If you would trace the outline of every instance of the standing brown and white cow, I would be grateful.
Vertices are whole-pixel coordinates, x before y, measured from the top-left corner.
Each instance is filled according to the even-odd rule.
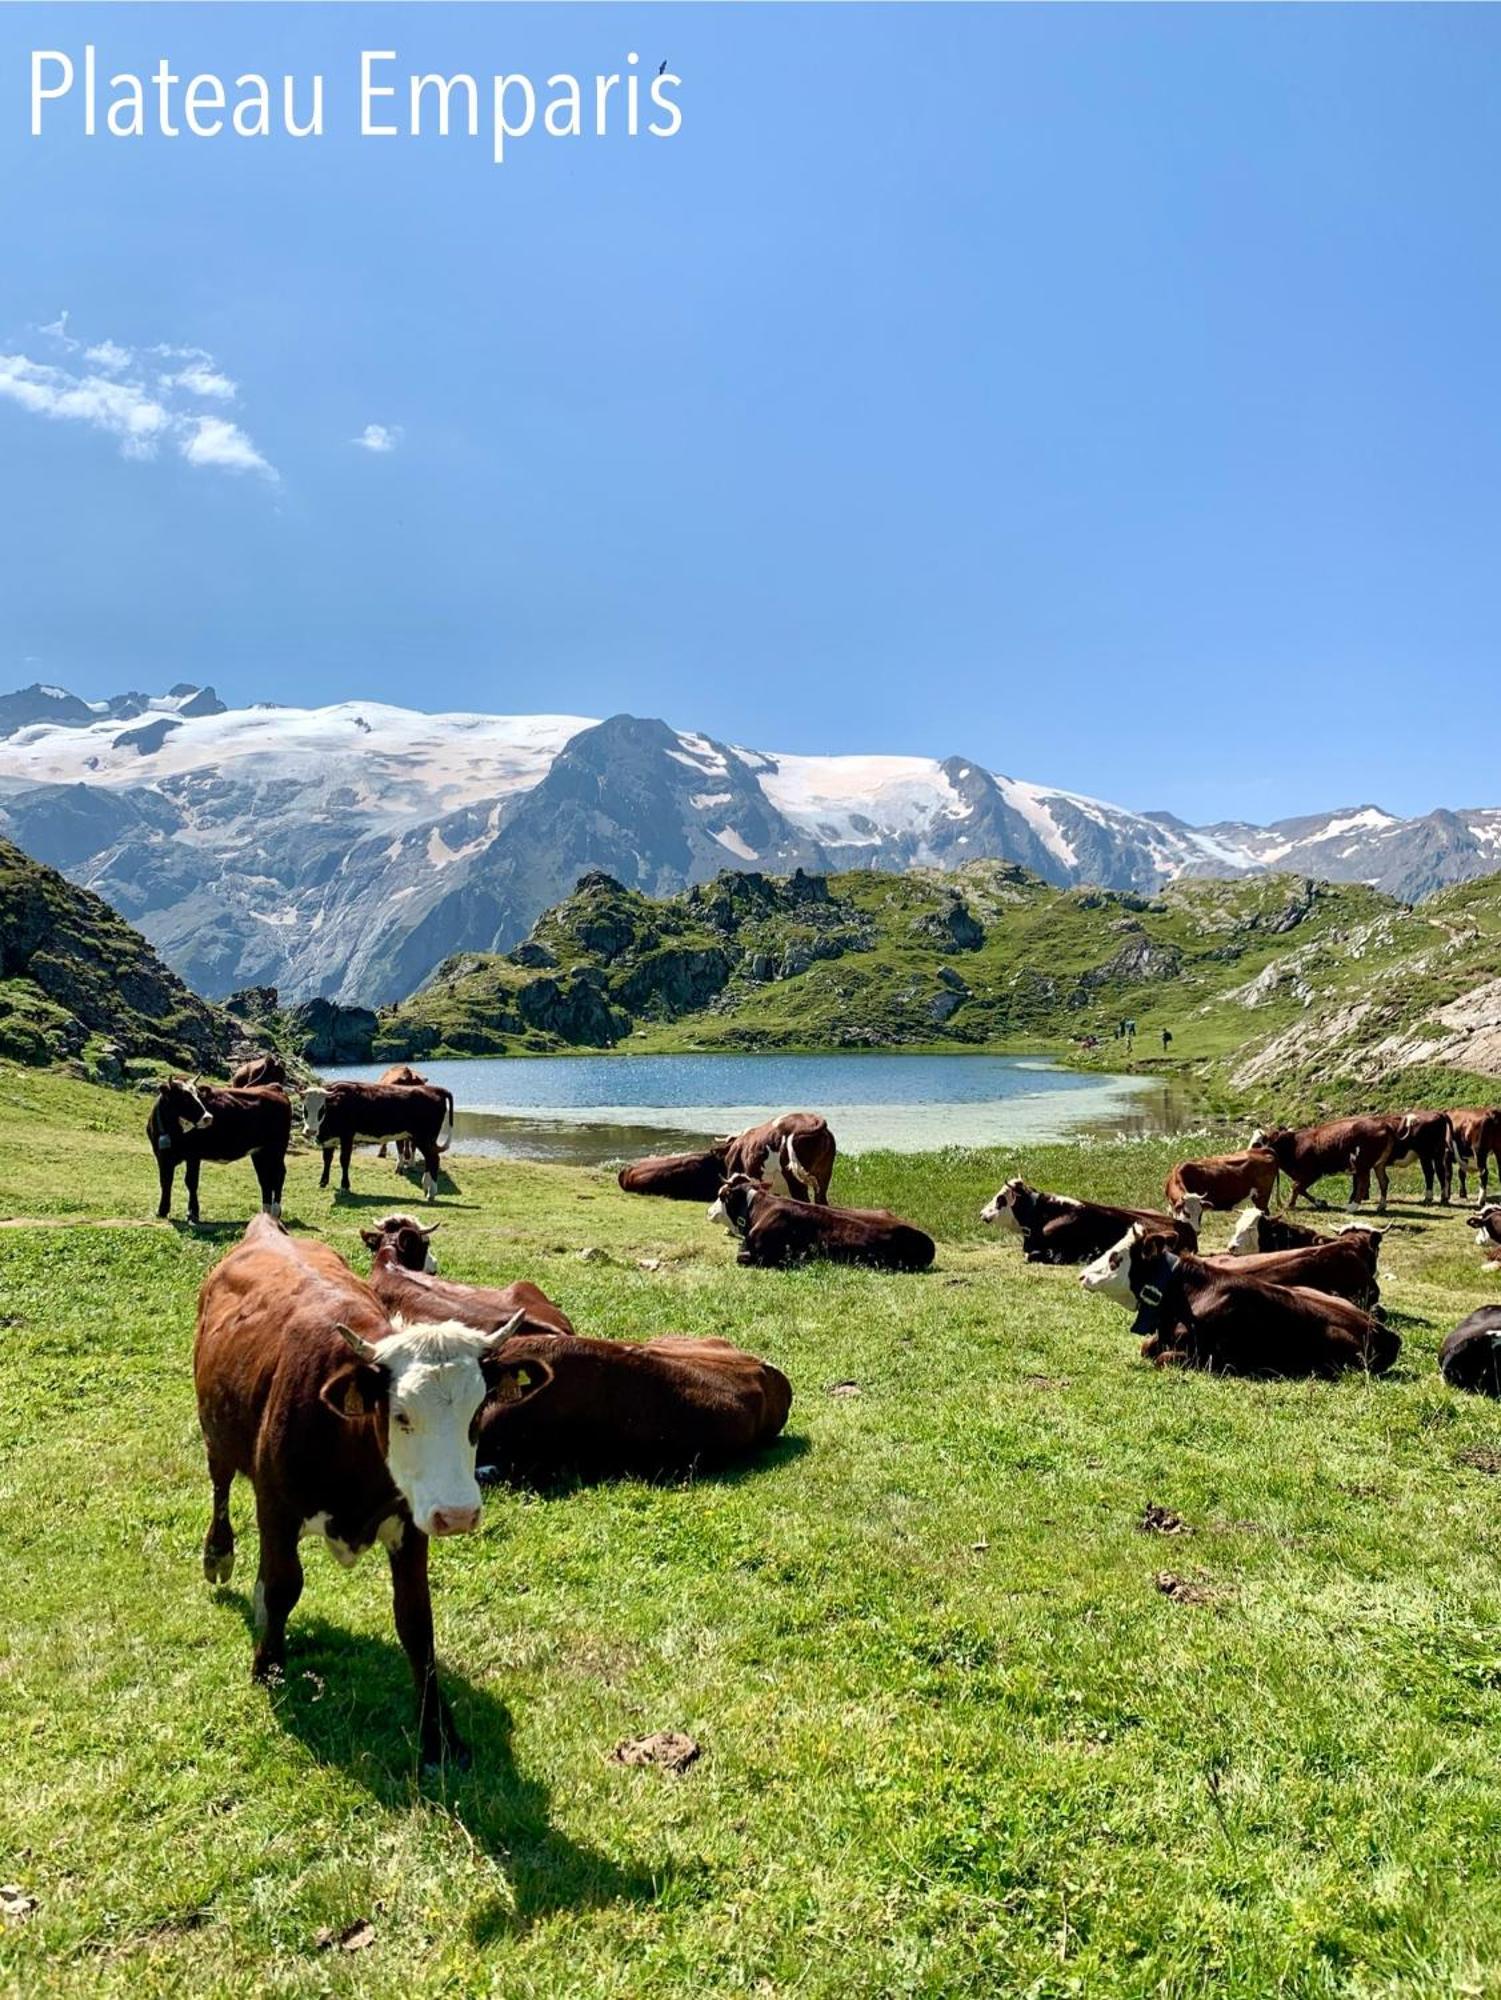
[[[1452,1195],[1453,1133],[1450,1115],[1443,1111],[1411,1111],[1393,1116],[1394,1138],[1388,1165],[1395,1166],[1414,1161],[1421,1167],[1425,1185],[1424,1202],[1433,1201],[1435,1185],[1439,1188],[1443,1205],[1449,1205]]]
[[[176,1167],[183,1164],[189,1223],[200,1223],[199,1178],[203,1160],[227,1162],[250,1156],[258,1180],[264,1210],[275,1217],[280,1213],[291,1124],[291,1104],[283,1090],[273,1086],[240,1089],[200,1085],[196,1079],[171,1078],[158,1086],[146,1128],[158,1166],[160,1187],[158,1218],[169,1217]]]
[[[377,1080],[381,1085],[416,1086],[427,1086],[429,1080],[405,1062],[387,1068]],[[409,1171],[414,1162],[414,1152],[411,1139],[399,1138],[395,1141],[398,1172]],[[387,1156],[388,1141],[382,1141],[376,1156],[383,1159]]]
[[[1308,1192],[1320,1180],[1330,1175],[1349,1173],[1351,1180],[1349,1202],[1353,1208],[1369,1198],[1371,1176],[1374,1172],[1380,1191],[1379,1209],[1385,1211],[1388,1187],[1387,1167],[1395,1146],[1395,1120],[1386,1116],[1348,1118],[1302,1128],[1277,1127],[1254,1133],[1251,1148],[1269,1151],[1291,1184],[1290,1209],[1304,1196],[1315,1208],[1327,1206]]]
[[[272,1085],[285,1086],[288,1080],[285,1063],[279,1055],[269,1052],[259,1054],[239,1064],[230,1074],[229,1083],[230,1088],[245,1088]]]
[[[1471,1167],[1477,1169],[1479,1181],[1478,1203],[1483,1205],[1489,1196],[1490,1164],[1494,1160],[1501,1173],[1501,1109],[1492,1108],[1464,1108],[1449,1113],[1452,1135],[1452,1157],[1459,1170],[1461,1200],[1468,1200],[1468,1174]]]
[[[739,1174],[758,1181],[785,1198],[826,1204],[837,1152],[835,1138],[821,1115],[790,1111],[698,1152],[645,1158],[621,1169],[617,1180],[624,1191],[687,1200],[712,1200],[723,1183]]]
[[[423,1187],[428,1201],[435,1199],[441,1157],[451,1143],[454,1108],[452,1093],[438,1085],[408,1086],[345,1081],[322,1088],[310,1088],[303,1095],[304,1130],[324,1154],[320,1188],[328,1185],[334,1152],[339,1149],[342,1192],[350,1192],[349,1167],[355,1143],[409,1139],[423,1158]]]
[[[1181,1214],[1186,1194],[1198,1195],[1204,1209],[1229,1209],[1249,1200],[1260,1210],[1268,1209],[1279,1173],[1276,1158],[1263,1148],[1240,1153],[1181,1162],[1172,1167],[1164,1188],[1169,1210],[1175,1215]]]
[[[484,1335],[449,1322],[413,1329],[395,1327],[370,1291],[329,1247],[292,1237],[268,1216],[254,1217],[242,1240],[210,1273],[200,1291],[194,1361],[198,1406],[213,1493],[212,1516],[202,1555],[209,1582],[228,1582],[236,1553],[228,1501],[236,1474],[254,1486],[260,1563],[253,1597],[255,1679],[275,1679],[284,1667],[287,1622],[304,1586],[299,1541],[320,1537],[345,1567],[378,1542],[389,1555],[396,1626],[416,1683],[422,1762],[468,1761],[468,1752],[438,1686],[427,1566],[429,1537],[471,1532],[480,1522],[481,1493],[475,1476],[475,1441],[482,1406],[493,1396],[515,1400],[548,1377],[545,1365],[504,1363],[497,1354],[511,1328]]]

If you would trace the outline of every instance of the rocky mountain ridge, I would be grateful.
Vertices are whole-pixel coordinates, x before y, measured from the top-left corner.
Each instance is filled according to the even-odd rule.
[[[959,867],[977,857],[1017,862],[1058,888],[1086,884],[1145,895],[1176,879],[1281,870],[1376,885],[1408,901],[1501,866],[1501,810],[1443,811],[1406,821],[1370,805],[1258,827],[1231,822],[1196,829],[1166,812],[1141,813],[992,772],[963,757],[797,756],[746,749],[641,717],[428,715],[383,704],[349,702],[322,709],[228,708],[211,689],[182,685],[161,696],[131,694],[92,704],[43,684],[0,699],[0,833],[114,904],[197,990],[218,998],[249,985],[276,985],[284,995],[386,1005],[411,992],[454,952],[507,950],[588,871],[600,870],[647,895],[668,895],[732,867],[772,874]]]

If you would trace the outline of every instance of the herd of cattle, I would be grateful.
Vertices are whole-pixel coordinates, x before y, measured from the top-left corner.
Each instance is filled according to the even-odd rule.
[[[287,1619],[303,1588],[299,1542],[317,1536],[347,1565],[378,1542],[389,1554],[397,1632],[412,1664],[424,1763],[468,1757],[438,1685],[427,1571],[428,1540],[471,1531],[479,1524],[481,1480],[678,1474],[722,1466],[770,1444],[786,1425],[793,1391],[782,1371],[722,1340],[669,1336],[635,1344],[585,1337],[536,1285],[473,1286],[438,1276],[429,1226],[401,1213],[360,1232],[372,1262],[363,1278],[327,1244],[293,1236],[279,1221],[293,1108],[281,1067],[269,1056],[237,1072],[227,1089],[174,1079],[160,1086],[148,1122],[167,1215],[176,1165],[184,1165],[191,1220],[197,1221],[200,1162],[252,1158],[264,1209],[202,1284],[194,1370],[214,1501],[203,1561],[210,1582],[227,1582],[235,1559],[228,1495],[236,1474],[253,1485],[259,1540],[253,1672],[262,1679],[281,1673]],[[1318,1375],[1390,1369],[1401,1345],[1379,1305],[1380,1229],[1351,1223],[1330,1237],[1270,1211],[1280,1180],[1289,1182],[1291,1210],[1325,1176],[1349,1174],[1352,1206],[1368,1198],[1373,1176],[1386,1209],[1389,1168],[1410,1159],[1423,1169],[1426,1197],[1451,1201],[1453,1169],[1479,1171],[1481,1206],[1470,1221],[1490,1257],[1501,1263],[1501,1206],[1488,1203],[1490,1161],[1501,1158],[1501,1110],[1378,1116],[1256,1134],[1248,1151],[1174,1166],[1163,1212],[1115,1207],[1007,1181],[980,1217],[1019,1236],[1028,1261],[1079,1267],[1083,1288],[1132,1309],[1148,1360],[1233,1374]],[[914,1273],[934,1263],[934,1238],[890,1211],[830,1204],[836,1141],[821,1116],[795,1111],[695,1153],[641,1160],[619,1172],[624,1192],[702,1202],[739,1242],[738,1262],[767,1269],[818,1259]],[[303,1129],[323,1153],[323,1186],[338,1148],[345,1190],[355,1143],[396,1144],[399,1169],[420,1159],[430,1202],[453,1125],[453,1097],[403,1066],[374,1084],[340,1083],[304,1092]],[[1445,1340],[1440,1365],[1450,1384],[1501,1396],[1501,1307],[1483,1307]],[[1204,1212],[1242,1207],[1225,1254],[1199,1253]]]

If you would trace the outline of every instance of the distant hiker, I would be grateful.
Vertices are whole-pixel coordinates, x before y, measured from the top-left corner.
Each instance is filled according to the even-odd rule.
[[[1173,1039],[1172,1032],[1164,1028],[1161,1032],[1161,1038],[1163,1051],[1166,1052]]]

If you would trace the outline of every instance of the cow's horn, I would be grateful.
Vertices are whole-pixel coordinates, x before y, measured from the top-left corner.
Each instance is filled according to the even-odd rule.
[[[344,1323],[340,1322],[335,1325],[335,1330],[359,1359],[367,1363],[375,1363],[379,1361],[379,1356],[375,1347]]]
[[[433,1224],[425,1227],[419,1225],[419,1230],[425,1237],[429,1237],[442,1226],[441,1219]]]
[[[489,1337],[484,1350],[488,1353],[493,1353],[508,1339],[520,1330],[527,1318],[524,1310],[516,1313]]]

